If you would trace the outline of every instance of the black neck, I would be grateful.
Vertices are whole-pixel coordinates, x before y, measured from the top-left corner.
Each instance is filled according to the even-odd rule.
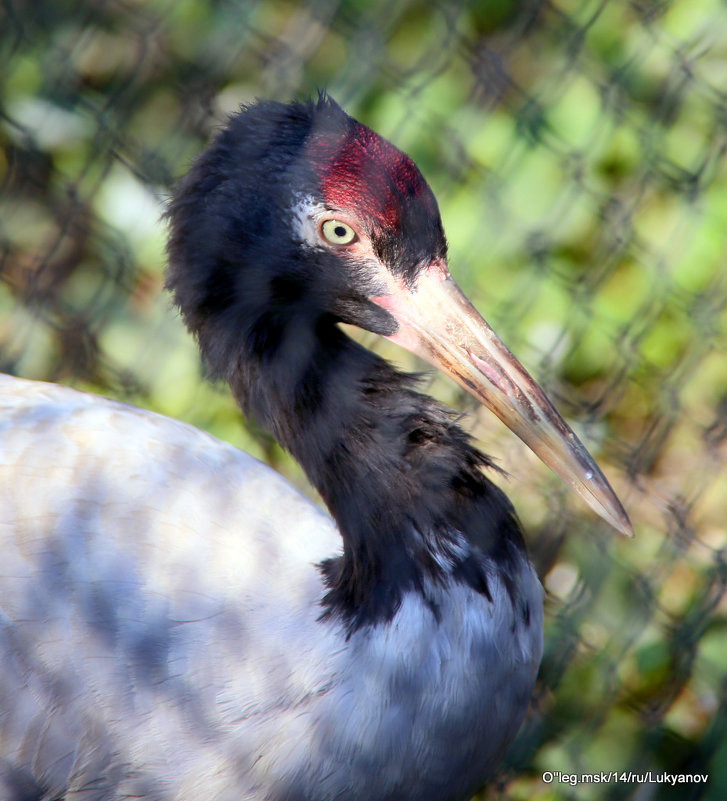
[[[508,500],[481,473],[490,461],[474,449],[446,409],[411,389],[414,382],[347,338],[335,323],[340,319],[386,336],[396,330],[392,315],[368,300],[379,288],[355,258],[302,244],[290,210],[296,192],[321,195],[319,171],[334,159],[346,174],[340,142],[356,141],[353,165],[360,165],[360,141],[351,133],[355,124],[331,103],[315,105],[261,103],[237,116],[204,153],[178,187],[168,210],[170,229],[166,283],[214,374],[226,377],[244,411],[255,416],[301,464],[337,522],[344,542],[343,556],[322,566],[330,589],[326,601],[329,610],[347,615],[351,624],[392,615],[404,591],[426,588],[454,577],[488,595],[486,576],[496,568],[507,582],[523,558],[521,537]],[[434,198],[413,166],[406,167],[401,187],[377,161],[384,145],[378,144],[365,162],[395,194],[402,229],[373,239],[371,244],[402,277],[429,258],[445,255],[446,247]]]
[[[426,587],[451,575],[489,596],[484,562],[491,559],[509,575],[513,560],[521,560],[524,546],[509,500],[480,472],[492,463],[469,444],[468,437],[454,422],[452,413],[433,400],[412,390],[415,379],[394,370],[388,363],[351,341],[330,318],[319,318],[315,324],[291,315],[285,328],[262,350],[230,377],[231,388],[244,410],[265,426],[300,463],[338,524],[344,546],[343,556],[322,565],[330,591],[325,602],[329,612],[343,614],[353,627],[374,619],[391,618],[404,591],[414,588],[426,595]]]

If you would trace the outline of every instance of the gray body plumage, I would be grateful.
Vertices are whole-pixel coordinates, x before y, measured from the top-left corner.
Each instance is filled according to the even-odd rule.
[[[335,523],[264,464],[180,422],[68,389],[3,377],[0,388],[0,797],[6,801],[61,798],[106,801],[134,797],[164,801],[276,801],[371,801],[464,799],[477,790],[518,727],[529,698],[541,655],[541,586],[523,553],[512,601],[495,568],[488,577],[490,597],[446,576],[420,592],[406,592],[392,620],[348,631],[335,616],[322,617],[321,601],[326,591],[318,564],[342,550]]]

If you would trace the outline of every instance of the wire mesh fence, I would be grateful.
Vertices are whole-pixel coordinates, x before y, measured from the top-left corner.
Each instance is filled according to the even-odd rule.
[[[523,520],[534,560],[547,591],[546,652],[531,713],[497,780],[481,796],[490,799],[721,799],[727,796],[727,470],[727,165],[727,6],[718,0],[546,0],[429,3],[415,2],[189,0],[56,2],[3,0],[0,27],[0,368],[5,372],[73,384],[193,422],[271,462],[302,486],[300,472],[266,435],[245,426],[225,390],[203,382],[196,350],[163,295],[164,227],[159,220],[165,195],[228,112],[258,96],[289,100],[325,88],[352,114],[390,139],[417,162],[438,196],[449,241],[451,270],[492,325],[545,387],[594,452],[631,514],[638,537],[623,543],[584,510],[511,437],[443,380],[432,377],[430,391],[470,413],[466,424],[511,475],[506,487]],[[710,777],[704,782],[665,784],[663,774]],[[402,354],[365,340],[399,362]]]

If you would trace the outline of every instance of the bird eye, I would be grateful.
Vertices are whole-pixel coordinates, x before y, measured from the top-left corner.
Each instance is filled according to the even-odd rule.
[[[339,220],[333,219],[328,219],[323,222],[320,229],[322,235],[325,240],[331,244],[338,245],[347,245],[353,243],[357,238],[355,231],[347,224]]]

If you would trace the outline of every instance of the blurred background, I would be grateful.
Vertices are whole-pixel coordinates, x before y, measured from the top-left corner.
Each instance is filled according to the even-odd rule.
[[[479,799],[727,799],[727,206],[727,7],[724,0],[501,0],[420,2],[416,0],[265,0],[3,0],[0,16],[0,370],[27,377],[55,381],[134,403],[192,423],[264,459],[309,493],[300,471],[269,438],[243,422],[226,389],[204,381],[204,367],[163,290],[165,226],[159,217],[170,188],[228,114],[257,97],[302,98],[324,87],[352,114],[414,157],[438,197],[450,245],[451,271],[493,327],[542,384],[600,462],[632,517],[637,539],[626,542],[595,517],[505,429],[446,380],[427,373],[424,388],[467,414],[463,423],[511,476],[500,480],[519,511],[546,592],[546,651],[531,712],[498,778]],[[709,773],[707,784],[676,785],[630,781],[622,773],[648,773]],[[617,772],[609,783],[568,785],[545,773]],[[393,346],[363,336],[364,343],[408,369],[424,368]]]

